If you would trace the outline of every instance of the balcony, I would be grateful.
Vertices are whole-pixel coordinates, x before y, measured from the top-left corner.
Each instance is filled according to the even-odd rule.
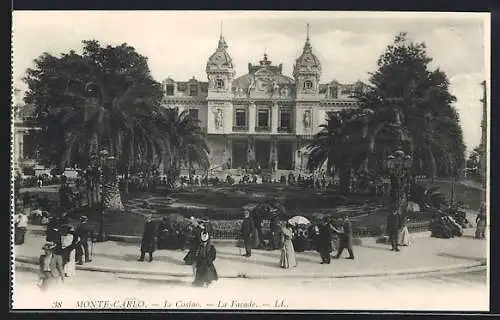
[[[256,126],[255,128],[255,132],[269,132],[271,131],[271,127],[269,126]]]
[[[233,126],[232,129],[233,132],[247,132],[248,130],[248,126]]]
[[[293,133],[293,128],[289,127],[280,127],[276,130],[278,130],[278,133]]]

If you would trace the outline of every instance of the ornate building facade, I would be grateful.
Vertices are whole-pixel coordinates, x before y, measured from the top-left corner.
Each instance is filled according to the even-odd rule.
[[[356,108],[356,101],[351,95],[357,90],[364,90],[366,86],[360,81],[353,84],[341,84],[334,80],[321,84],[321,63],[314,53],[308,32],[302,53],[296,60],[291,77],[283,74],[282,64],[274,65],[265,54],[258,64],[248,63],[248,73],[235,78],[236,72],[224,36],[220,37],[217,49],[208,59],[206,66],[207,82],[192,79],[186,82],[177,82],[170,78],[163,81],[165,93],[164,106],[190,110],[189,115],[198,120],[206,133],[210,151],[210,159],[213,168],[237,169],[252,163],[257,164],[263,169],[298,171],[305,169],[307,158],[306,148],[312,138],[320,129],[320,125],[326,123],[328,112],[337,112],[344,108]]]
[[[22,173],[27,168],[32,168],[36,165],[36,156],[37,158],[34,136],[31,134],[35,131],[39,130],[34,116],[35,110],[35,106],[23,103],[20,90],[14,88],[13,103],[13,133],[12,141],[13,147],[13,166],[14,172]]]

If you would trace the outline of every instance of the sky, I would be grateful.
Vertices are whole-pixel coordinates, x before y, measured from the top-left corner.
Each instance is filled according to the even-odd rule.
[[[257,64],[265,52],[274,64],[283,63],[283,73],[291,77],[294,61],[302,51],[307,32],[306,24],[310,24],[310,38],[314,53],[318,56],[322,65],[321,83],[326,83],[334,79],[341,83],[350,83],[358,80],[367,81],[371,72],[377,70],[376,61],[399,32],[406,31],[410,40],[426,42],[428,55],[433,59],[430,65],[432,69],[439,68],[447,74],[451,82],[450,90],[457,98],[455,106],[459,113],[467,151],[471,150],[480,143],[482,108],[480,101],[482,94],[481,81],[486,80],[489,84],[490,64],[490,31],[489,14],[477,13],[421,13],[337,12],[316,11],[302,12],[241,11],[237,12],[219,11],[195,12],[148,11],[14,11],[12,40],[13,50],[13,86],[24,91],[26,87],[22,80],[26,69],[33,66],[33,60],[44,52],[56,55],[70,50],[81,51],[81,40],[97,39],[104,45],[115,45],[126,43],[134,47],[140,54],[147,56],[152,75],[158,81],[171,77],[177,81],[185,81],[193,77],[206,82],[205,66],[208,58],[216,49],[220,33],[224,36],[238,76],[248,72],[248,63]]]

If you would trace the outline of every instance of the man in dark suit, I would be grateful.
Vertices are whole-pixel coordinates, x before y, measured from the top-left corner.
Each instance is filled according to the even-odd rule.
[[[245,248],[246,252],[244,256],[249,257],[251,256],[252,242],[252,235],[254,231],[254,227],[255,228],[253,219],[251,219],[249,211],[245,209],[244,212],[244,217],[241,230]]]
[[[332,251],[332,240],[331,233],[332,229],[328,218],[325,218],[322,225],[319,228],[319,250],[321,258],[322,259],[321,264],[330,264],[331,260],[331,256],[330,255]]]
[[[270,224],[271,236],[271,250],[275,250],[279,248],[279,232],[280,228],[279,223],[279,218],[278,209],[273,208],[270,212],[271,214]]]
[[[336,259],[340,258],[341,255],[344,249],[347,249],[349,253],[349,257],[346,259],[354,259],[354,256],[352,247],[353,239],[352,228],[352,224],[347,215],[344,219],[343,224],[343,231],[339,234],[340,242],[339,248],[336,256],[335,257]]]
[[[93,261],[91,255],[89,251],[89,242],[92,246],[94,232],[92,226],[88,222],[88,216],[81,216],[80,223],[77,228],[75,234],[80,240],[76,247],[76,256],[77,264],[82,266],[83,262],[83,255],[85,258],[85,263]]]
[[[153,253],[155,250],[157,231],[156,224],[152,220],[152,215],[148,215],[144,218],[146,218],[142,240],[141,245],[141,253],[140,257],[137,261],[144,261],[146,251],[149,255],[149,262],[153,262]]]
[[[402,226],[402,220],[398,208],[394,208],[392,213],[388,215],[387,220],[387,231],[391,245],[392,246],[391,251],[401,251],[398,247],[398,233]]]

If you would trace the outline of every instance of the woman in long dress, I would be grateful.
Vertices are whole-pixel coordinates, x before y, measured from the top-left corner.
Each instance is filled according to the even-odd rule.
[[[204,227],[198,223],[194,217],[190,217],[190,224],[187,231],[189,239],[188,248],[188,252],[183,259],[185,264],[189,265],[193,264],[196,252],[200,244],[200,237]]]
[[[398,238],[398,244],[401,246],[407,246],[410,244],[409,233],[407,226],[408,220],[407,216],[406,218],[403,219],[403,226],[399,233]]]
[[[287,222],[285,226],[282,230],[281,240],[282,244],[281,250],[280,267],[283,268],[289,268],[297,266],[296,257],[292,241],[293,236],[292,225]]]
[[[218,281],[218,275],[213,262],[215,261],[216,257],[216,250],[214,246],[210,243],[209,239],[209,235],[206,231],[201,234],[201,242],[196,252],[194,259],[194,267],[195,277],[193,285],[198,286],[208,286],[213,281]]]
[[[476,219],[476,225],[475,238],[478,239],[485,239],[486,223],[486,204],[482,203],[477,216]]]

